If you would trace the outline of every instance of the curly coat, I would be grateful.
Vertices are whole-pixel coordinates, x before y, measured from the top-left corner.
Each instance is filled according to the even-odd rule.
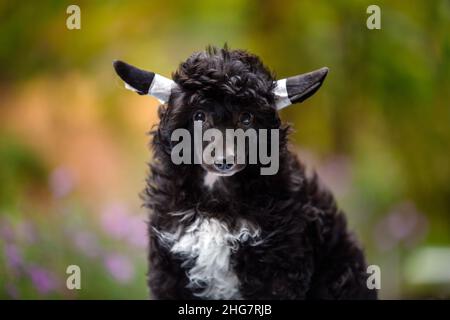
[[[157,299],[193,299],[218,297],[198,294],[206,285],[200,281],[192,285],[189,272],[195,262],[195,258],[178,254],[165,243],[162,234],[182,234],[198,219],[214,218],[230,230],[235,229],[242,218],[257,229],[259,243],[238,242],[230,252],[229,267],[234,273],[239,294],[222,297],[245,299],[373,299],[377,297],[377,290],[368,290],[366,283],[367,278],[365,258],[354,237],[348,230],[344,213],[337,208],[333,195],[319,186],[317,175],[310,177],[306,175],[304,166],[288,148],[289,126],[282,123],[274,105],[273,87],[275,78],[262,63],[258,57],[242,50],[208,48],[204,52],[195,53],[180,65],[172,77],[178,87],[174,89],[168,103],[159,107],[160,125],[151,133],[154,160],[150,163],[150,172],[143,198],[150,212],[149,229],[150,240],[148,281],[153,297]],[[199,165],[174,165],[169,155],[172,147],[171,134],[177,127],[192,130],[192,114],[200,106],[215,116],[216,122],[225,121],[228,115],[238,111],[247,110],[253,112],[255,128],[271,128],[280,129],[280,169],[276,175],[264,176],[259,174],[259,164],[249,165],[242,171],[230,177],[221,177],[212,188],[204,184],[205,170]]]

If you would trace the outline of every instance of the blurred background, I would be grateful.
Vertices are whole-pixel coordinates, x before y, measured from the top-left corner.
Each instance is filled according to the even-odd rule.
[[[381,8],[382,30],[368,30],[366,8],[374,2],[361,0],[313,1],[237,1],[21,1],[1,0],[0,5],[0,299],[149,298],[146,283],[146,213],[139,198],[151,159],[146,132],[156,123],[157,99],[135,95],[126,90],[113,72],[111,61],[120,59],[167,76],[194,51],[203,50],[207,44],[247,49],[258,55],[282,78],[328,65],[331,71],[322,89],[310,100],[282,111],[282,118],[294,125],[293,143],[299,155],[333,192],[365,249],[368,262],[381,266],[381,298],[450,298],[450,0],[375,1]],[[66,267],[72,263],[81,267],[82,290],[66,289]],[[66,9],[72,3],[81,7],[81,30],[68,30]]]

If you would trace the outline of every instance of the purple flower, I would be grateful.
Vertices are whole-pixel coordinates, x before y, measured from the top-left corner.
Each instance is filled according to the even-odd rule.
[[[13,244],[5,244],[4,247],[4,251],[6,259],[7,262],[10,267],[14,269],[19,267],[22,265],[23,261],[22,256],[17,246]]]
[[[126,257],[121,255],[115,254],[111,254],[106,257],[104,262],[106,268],[113,277],[119,282],[123,283],[127,283],[133,278],[134,274],[134,269],[130,260]]]
[[[146,248],[148,241],[147,230],[147,226],[145,222],[141,217],[137,216],[131,216],[130,219],[130,227],[128,231],[127,239],[130,244],[139,248]]]
[[[109,234],[115,237],[120,238],[125,237],[128,233],[130,218],[128,211],[124,205],[119,203],[114,203],[107,206],[102,210],[101,217],[101,225],[104,230]]]
[[[119,239],[126,239],[130,244],[139,248],[146,248],[148,239],[147,236],[146,224],[141,215],[131,214],[124,204],[118,203],[108,204],[102,211],[100,221],[103,230],[110,235]]]
[[[19,238],[24,240],[27,243],[32,244],[30,243],[35,243],[37,239],[37,233],[34,225],[29,221],[22,221],[17,227],[17,233]]]
[[[68,168],[64,167],[58,167],[52,171],[49,178],[49,182],[50,188],[55,198],[61,198],[69,194],[73,189],[74,185],[74,181],[72,173]]]
[[[428,224],[426,217],[418,211],[413,203],[406,201],[408,202],[403,202],[394,206],[386,216],[379,222],[375,228],[375,236],[376,242],[380,249],[384,250],[388,250],[392,248],[400,242],[405,244],[411,246],[419,242],[426,235]]]
[[[90,233],[86,231],[82,231],[75,233],[73,236],[73,240],[75,247],[87,256],[92,258],[98,256],[100,253],[100,249],[98,244],[97,239],[94,234]]]
[[[0,238],[1,238],[6,241],[11,241],[14,239],[14,235],[13,228],[10,222],[7,218],[3,217],[1,217],[0,220]],[[0,215],[3,215],[5,213],[0,213]]]
[[[5,290],[8,296],[13,299],[18,299],[19,297],[19,293],[18,289],[14,284],[10,283],[6,283],[5,288]]]
[[[52,274],[47,270],[38,266],[32,266],[28,267],[27,272],[30,277],[33,284],[40,294],[47,294],[56,289],[57,285],[56,280],[53,274]]]

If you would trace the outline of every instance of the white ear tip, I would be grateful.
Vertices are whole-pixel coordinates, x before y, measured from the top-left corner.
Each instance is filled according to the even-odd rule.
[[[276,110],[280,110],[292,104],[288,96],[288,94],[286,86],[286,79],[283,79],[276,81],[276,86],[274,90],[275,98]]]
[[[166,103],[169,99],[171,94],[172,88],[176,87],[176,83],[172,80],[158,74],[155,74],[155,76],[152,83],[149,88],[148,94],[153,96],[157,98],[161,103]]]

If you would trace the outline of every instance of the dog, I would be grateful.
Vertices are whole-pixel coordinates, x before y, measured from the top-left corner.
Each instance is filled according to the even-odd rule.
[[[145,207],[149,209],[149,263],[148,282],[153,299],[377,299],[377,291],[368,289],[365,257],[353,235],[348,231],[344,214],[337,206],[332,194],[319,184],[317,175],[307,175],[304,166],[289,149],[288,136],[291,128],[280,120],[279,111],[287,106],[301,102],[312,96],[321,86],[328,72],[327,68],[280,80],[275,77],[257,56],[243,50],[208,47],[204,51],[196,52],[179,65],[171,80],[153,72],[142,70],[121,61],[114,61],[115,71],[125,83],[125,87],[142,95],[152,95],[160,100],[159,115],[160,123],[151,133],[152,139],[153,161],[149,164],[150,172],[142,195]],[[172,134],[179,129],[194,135],[196,123],[204,130],[215,129],[223,133],[226,129],[259,130],[276,130],[279,167],[275,174],[261,175],[262,163],[235,163],[234,148],[216,153],[211,163],[187,163],[175,164],[171,155],[175,145]],[[267,142],[269,150],[276,150],[268,138],[258,137],[259,142]],[[244,160],[249,160],[248,147],[244,153]],[[208,146],[213,141],[203,141],[202,147]],[[196,155],[187,155],[191,160]]]

